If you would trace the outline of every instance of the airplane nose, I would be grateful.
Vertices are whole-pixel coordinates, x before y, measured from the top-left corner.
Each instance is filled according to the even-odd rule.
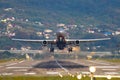
[[[65,36],[65,31],[62,29],[61,29],[56,32],[57,36]]]

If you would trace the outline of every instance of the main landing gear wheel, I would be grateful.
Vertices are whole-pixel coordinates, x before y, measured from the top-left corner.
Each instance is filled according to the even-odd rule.
[[[68,47],[68,52],[72,52],[73,50],[71,46],[69,49]]]
[[[52,46],[50,49],[50,52],[54,52],[54,48]]]

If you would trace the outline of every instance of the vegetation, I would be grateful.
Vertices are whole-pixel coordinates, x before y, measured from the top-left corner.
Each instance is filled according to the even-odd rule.
[[[0,80],[78,80],[76,77],[64,76],[62,78],[59,76],[0,76]],[[107,78],[95,78],[95,80],[107,80]],[[89,77],[85,77],[80,80],[90,80],[90,78]],[[119,78],[113,78],[110,80],[119,80]]]
[[[0,0],[0,20],[5,20],[3,19],[14,17],[15,19],[15,21],[11,21],[6,24],[2,24],[4,23],[0,22],[0,31],[5,32],[10,32],[5,30],[8,23],[10,23],[20,28],[17,28],[19,29],[13,28],[11,31],[16,33],[16,38],[44,38],[42,37],[38,37],[35,33],[38,31],[44,31],[44,29],[51,29],[55,32],[58,27],[57,28],[56,24],[61,23],[67,24],[67,25],[71,24],[75,24],[79,26],[77,28],[68,30],[68,34],[69,33],[71,38],[95,38],[106,37],[100,34],[86,34],[85,31],[88,27],[93,28],[98,28],[102,30],[109,31],[113,32],[118,29],[120,25],[119,20],[120,22],[120,14],[119,16],[120,10],[119,11],[120,4],[119,6],[120,2],[119,0],[108,0],[110,1],[104,0],[63,0],[18,0]],[[15,47],[19,48],[24,45],[27,45],[25,44],[19,43],[15,43],[13,42],[9,39],[0,35],[0,49],[10,49],[10,47]],[[109,49],[110,50],[116,47],[117,44],[119,44],[120,38],[119,40],[120,36],[114,36],[110,41],[103,43],[105,42],[98,42],[95,46],[101,45],[106,47],[102,47],[102,50],[107,50],[108,47]],[[36,22],[41,22],[43,25],[42,26],[35,23]],[[13,8],[11,10],[7,11],[4,10],[9,8]],[[34,45],[35,48],[39,46]],[[84,27],[81,27],[81,25],[84,25]],[[26,44],[29,45],[31,44]],[[91,43],[90,46],[92,45]]]
[[[19,59],[24,58],[26,56],[19,54],[14,54],[7,51],[3,52],[1,52],[0,55],[0,62],[6,62],[7,60],[16,59],[16,58]]]
[[[120,20],[119,11],[120,4],[119,6],[120,1],[118,0],[111,0],[107,1],[101,0],[102,1],[90,0],[74,0],[76,1],[70,0],[65,0],[63,1],[59,0],[53,1],[55,0],[33,0],[19,0],[21,1],[11,0],[10,2],[8,1],[1,0],[1,8],[7,8],[9,7],[17,9],[17,13],[16,11],[10,14],[12,15],[16,15],[16,17],[22,17],[27,18],[33,21],[37,20],[47,23],[45,22],[52,23],[56,23],[60,22],[65,23],[72,23],[70,22],[76,23],[77,21],[78,25],[80,23],[85,24],[94,23],[92,24],[101,23],[118,24],[119,24],[119,18]]]
[[[0,63],[8,62],[10,60],[7,59],[3,59],[5,60],[0,60]]]
[[[120,63],[120,59],[108,59],[105,61],[116,63]]]

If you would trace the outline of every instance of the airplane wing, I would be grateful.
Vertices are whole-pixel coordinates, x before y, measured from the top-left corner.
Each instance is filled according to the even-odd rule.
[[[50,44],[55,42],[55,40],[39,40],[35,39],[37,40],[33,39],[17,39],[13,38],[11,39],[15,41],[26,42],[30,42],[41,43],[45,44],[50,43]]]
[[[106,40],[110,40],[112,38],[99,38],[97,39],[66,39],[66,42],[69,43],[77,43],[78,44],[82,42],[93,42]]]
[[[75,44],[73,43],[78,44],[82,42],[93,42],[98,41],[109,40],[111,38],[100,38],[98,39],[66,39],[66,43],[69,44]],[[46,45],[47,44],[55,44],[56,42],[56,40],[41,40],[27,39],[16,39],[14,38],[11,40],[24,42],[29,42],[42,43]]]

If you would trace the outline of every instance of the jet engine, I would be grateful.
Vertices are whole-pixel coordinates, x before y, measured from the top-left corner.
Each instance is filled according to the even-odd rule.
[[[79,40],[76,40],[75,43],[77,45],[81,44],[80,43]]]
[[[43,41],[42,43],[45,47],[47,45],[47,41]]]

